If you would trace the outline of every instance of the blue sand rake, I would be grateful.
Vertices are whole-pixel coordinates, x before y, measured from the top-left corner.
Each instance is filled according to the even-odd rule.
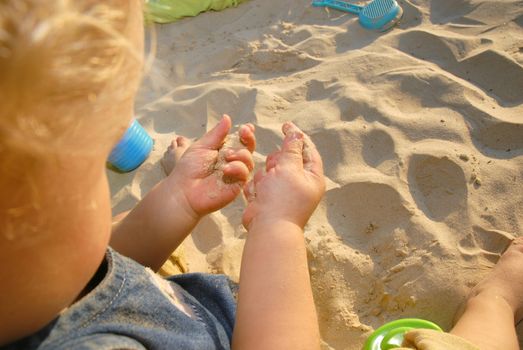
[[[385,31],[393,27],[401,18],[403,14],[402,8],[398,5],[396,0],[374,0],[364,6],[355,5],[341,0],[313,0],[312,5],[316,7],[328,7],[347,12],[359,15],[360,23],[364,28],[381,31]]]

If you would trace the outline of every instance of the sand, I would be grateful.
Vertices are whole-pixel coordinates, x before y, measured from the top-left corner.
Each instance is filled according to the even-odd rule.
[[[258,168],[282,140],[281,123],[291,120],[310,135],[323,157],[329,190],[305,230],[313,286],[324,349],[359,349],[370,332],[385,322],[404,317],[426,318],[449,330],[454,313],[470,289],[491,268],[512,238],[523,233],[523,3],[519,1],[403,0],[404,18],[399,26],[383,34],[362,29],[354,15],[312,7],[307,0],[252,0],[235,8],[157,27],[157,57],[137,99],[137,117],[156,141],[152,156],[137,170],[126,175],[109,172],[114,214],[130,209],[164,175],[159,161],[175,132],[195,139],[214,126],[223,112],[232,116],[234,125],[250,122],[256,126],[258,143],[255,159]],[[205,218],[177,253],[186,270],[225,273],[237,280],[246,233],[240,224],[244,201],[240,198],[226,208]]]

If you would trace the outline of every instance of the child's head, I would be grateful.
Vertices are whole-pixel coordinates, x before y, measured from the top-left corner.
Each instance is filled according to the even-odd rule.
[[[135,9],[140,5],[135,1],[122,0],[102,1],[75,1],[71,0],[45,2],[37,0],[0,1],[0,94],[2,101],[0,108],[0,147],[27,150],[31,152],[99,152],[98,146],[108,146],[102,140],[115,137],[115,130],[121,133],[132,113],[132,102],[140,75],[141,59],[141,25]]]
[[[52,1],[30,0],[0,0],[0,170],[0,286],[0,345],[34,331],[48,322],[63,308],[72,302],[93,274],[102,259],[110,234],[110,204],[104,165],[109,151],[128,126],[133,110],[133,100],[141,77],[143,32],[141,0],[70,0]]]

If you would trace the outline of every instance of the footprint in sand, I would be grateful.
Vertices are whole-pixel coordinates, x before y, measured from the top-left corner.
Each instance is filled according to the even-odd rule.
[[[282,40],[285,44],[289,46],[293,46],[302,42],[312,37],[313,33],[308,29],[297,29],[295,25],[291,23],[282,22],[280,25],[281,31],[283,35]]]
[[[354,137],[349,130],[336,127],[331,129],[325,129],[310,135],[311,138],[322,156],[325,176],[336,182],[343,181],[343,178],[347,175],[346,164],[351,164],[352,161],[346,151],[350,147],[349,143]],[[330,150],[328,157],[324,150]]]
[[[320,61],[303,52],[291,49],[261,49],[257,50],[254,50],[245,56],[235,67],[234,72],[239,73],[256,74],[269,73],[277,75],[285,74],[308,69],[313,67],[320,63]]]
[[[520,15],[514,19],[514,23],[518,24],[519,26],[523,28],[523,14]]]
[[[458,247],[459,252],[466,257],[470,257],[481,256],[493,263],[496,263],[501,255],[515,237],[512,235],[506,232],[498,230],[488,230],[478,226],[474,226],[472,234],[469,234],[460,241]]]
[[[469,55],[473,50],[477,50],[483,45],[488,44],[489,40],[470,37],[456,38],[443,36],[420,30],[411,30],[397,35],[398,41],[398,49],[419,59],[429,61],[437,65],[442,69],[456,76],[473,84],[482,90],[486,94],[494,97],[501,106],[513,106],[523,103],[523,67],[504,53],[490,49],[486,49],[475,54]]]
[[[465,174],[461,168],[447,157],[443,157],[439,158],[431,155],[415,155],[411,158],[408,172],[409,188],[414,199],[418,207],[430,218],[436,221],[442,221],[450,214],[461,209],[465,206],[467,197],[467,190]]]
[[[459,3],[454,0],[439,0],[431,2],[430,14],[430,18],[432,23],[441,24],[445,23],[454,22],[461,18],[472,11],[476,7],[470,2],[461,2]]]
[[[523,103],[523,67],[516,62],[511,58],[500,52],[492,50],[487,50],[467,58],[451,68],[451,72],[470,81],[479,87],[488,94],[493,96],[502,105],[509,106],[518,105]]]
[[[340,188],[334,189],[327,192],[325,200],[327,207],[327,217],[331,225],[336,232],[349,246],[357,248],[363,251],[369,250],[373,246],[382,241],[388,239],[395,228],[407,226],[412,213],[406,208],[406,203],[399,193],[390,185],[383,183],[376,183],[368,181],[348,183]]]
[[[399,23],[398,22],[398,27],[404,30],[410,28],[419,26],[422,22],[424,15],[421,5],[413,2],[401,2],[401,6],[403,10],[403,15]]]
[[[313,79],[306,82],[305,87],[306,85],[306,97],[305,97],[307,101],[313,101],[324,100],[332,97],[337,95],[336,94],[343,86],[335,81],[322,81]]]
[[[370,166],[378,169],[386,174],[391,175],[391,171],[396,162],[394,161],[397,157],[395,151],[395,145],[391,136],[383,130],[373,130],[368,133],[363,135],[362,140],[362,156],[366,163]]]
[[[472,131],[474,138],[484,146],[490,149],[502,152],[504,156],[508,157],[519,154],[523,151],[523,123],[512,123],[496,120],[481,124],[476,129]]]

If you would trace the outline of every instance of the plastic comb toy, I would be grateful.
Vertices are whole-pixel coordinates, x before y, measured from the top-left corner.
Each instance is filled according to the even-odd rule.
[[[396,0],[374,0],[364,6],[357,5],[340,0],[313,0],[312,5],[316,7],[328,7],[358,15],[360,23],[364,28],[381,31],[385,31],[393,27],[401,18],[403,14],[402,8],[397,4]]]

